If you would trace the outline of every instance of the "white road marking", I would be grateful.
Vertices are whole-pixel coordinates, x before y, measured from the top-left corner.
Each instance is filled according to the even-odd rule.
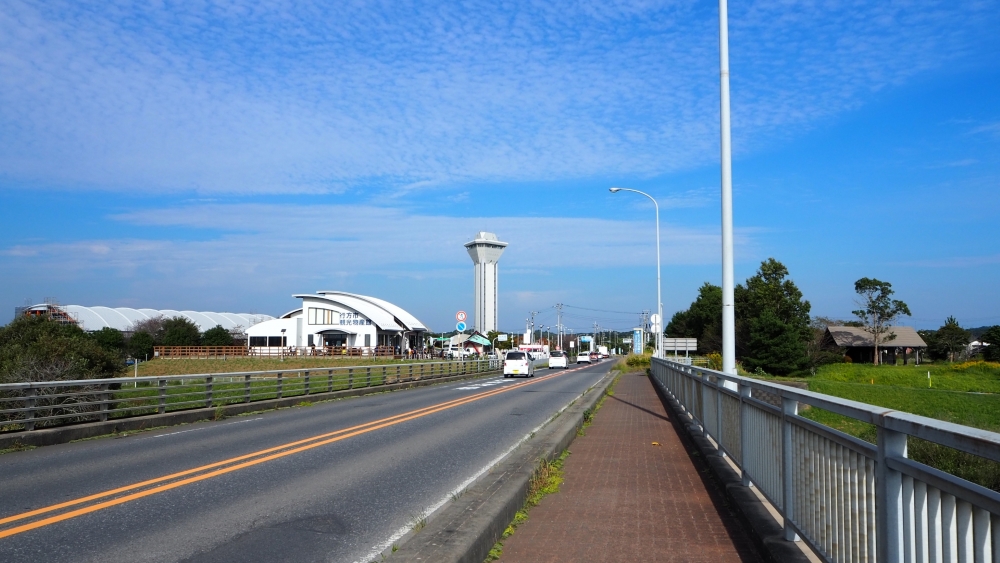
[[[229,425],[250,422],[263,419],[263,417],[256,418],[244,420],[225,423],[220,425],[197,428],[180,431],[164,434],[152,436],[151,438],[156,438],[175,435],[185,433],[215,428],[219,426]]]
[[[601,381],[603,377],[597,381],[539,425],[526,434],[513,445],[505,451],[488,463],[473,475],[447,494],[440,501],[425,509],[415,520],[425,520],[453,498],[460,495],[473,483],[497,465],[512,452],[529,439],[536,433],[587,393]],[[375,561],[396,542],[412,530],[414,525],[410,524],[399,529],[383,542],[375,546],[372,551],[353,563],[369,563]]]

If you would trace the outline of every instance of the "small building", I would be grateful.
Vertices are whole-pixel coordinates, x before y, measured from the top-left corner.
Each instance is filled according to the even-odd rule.
[[[305,355],[394,355],[421,348],[427,327],[415,317],[400,307],[378,298],[339,291],[320,291],[315,294],[297,294],[293,296],[302,300],[302,307],[288,312],[276,319],[257,324],[247,330],[250,353],[256,355],[294,354]]]
[[[874,363],[874,336],[861,327],[839,326],[829,326],[824,337],[823,348],[829,350],[838,350],[851,359],[855,363]],[[926,351],[927,345],[920,336],[912,327],[900,326],[887,327],[887,333],[880,337],[879,349],[880,357],[880,363],[895,364],[898,356],[902,356],[904,364],[908,361],[907,354],[913,354],[915,362],[919,364],[921,352]]]

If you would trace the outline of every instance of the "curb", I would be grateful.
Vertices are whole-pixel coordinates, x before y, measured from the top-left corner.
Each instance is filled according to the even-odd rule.
[[[678,402],[671,397],[655,378],[650,377],[654,388],[664,405],[669,408],[688,433],[688,437],[698,449],[700,454],[723,489],[727,500],[740,521],[749,531],[760,553],[774,563],[811,563],[810,559],[795,542],[786,541],[782,524],[774,518],[760,499],[749,487],[743,486],[740,474],[722,457],[718,456],[718,451],[707,438],[702,435],[700,426],[692,421],[687,421],[688,417]]]
[[[542,459],[551,460],[559,456],[573,441],[584,422],[584,413],[593,409],[616,376],[609,373],[577,398],[574,403],[548,422],[532,437],[475,483],[460,497],[432,517],[425,528],[411,536],[391,557],[392,562],[482,563],[527,499],[529,483]]]
[[[100,422],[85,423],[0,435],[0,450],[28,446],[48,446],[123,432],[141,430],[153,427],[170,426],[217,419],[219,414],[233,416],[250,412],[291,407],[304,402],[310,403],[387,392],[496,375],[498,371],[477,373],[416,380],[376,386],[257,401],[246,403],[238,403],[206,408],[200,408],[157,414],[116,419]]]

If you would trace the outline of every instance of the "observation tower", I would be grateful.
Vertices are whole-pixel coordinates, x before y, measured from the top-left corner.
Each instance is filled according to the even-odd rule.
[[[475,265],[475,330],[484,335],[491,331],[497,330],[497,301],[498,261],[508,243],[499,241],[495,233],[481,231],[476,234],[476,238],[464,245],[467,249]]]

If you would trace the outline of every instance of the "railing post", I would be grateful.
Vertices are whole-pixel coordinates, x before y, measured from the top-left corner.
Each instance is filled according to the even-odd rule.
[[[248,374],[244,376],[244,402],[250,403],[252,396],[251,391],[251,376]]]
[[[903,554],[903,483],[902,474],[887,467],[886,459],[907,457],[907,434],[887,429],[880,424],[877,429],[876,488],[876,541],[879,563],[901,561]]]
[[[398,363],[396,366],[395,382],[399,382],[401,378],[401,367]]]
[[[701,416],[699,421],[701,429],[701,435],[707,437],[709,436],[706,417],[708,412],[708,377],[704,372],[698,371],[698,383],[701,396]]]
[[[99,386],[101,391],[100,398],[101,396],[100,413],[100,421],[104,422],[108,420],[108,404],[110,393],[108,393],[108,384],[103,384]]]
[[[205,382],[206,404],[207,409],[213,407],[213,379],[211,376],[207,376]]]
[[[279,372],[277,375],[277,385],[276,390],[277,398],[280,399],[282,398],[283,390],[283,373]]]
[[[387,377],[387,366],[383,366],[382,372],[383,370],[382,379],[382,385],[386,385],[388,384]]]
[[[26,420],[24,424],[25,430],[30,431],[34,430],[35,426],[34,418],[36,417],[35,406],[36,408],[36,399],[37,389],[30,387],[25,390],[25,408],[29,409],[25,414]]]
[[[367,368],[366,369],[366,387],[371,387],[371,368],[369,367]]]
[[[158,379],[158,414],[165,414],[166,401],[167,380],[165,379]]]
[[[723,426],[723,397],[724,381],[717,376],[715,377],[716,397],[716,404],[717,434],[717,453],[719,457],[725,457],[726,455],[722,443],[722,437],[724,433]]]
[[[794,518],[794,497],[795,491],[793,475],[794,455],[792,440],[792,418],[798,414],[798,400],[782,397],[782,465],[781,469],[782,489],[782,507],[784,518],[784,540],[789,541],[797,541],[800,539],[791,525]]]
[[[353,368],[349,368],[348,371],[348,389],[353,389]]]
[[[329,370],[328,371],[327,388],[327,392],[332,392],[333,384],[333,371],[335,371],[331,369]]]
[[[413,365],[412,363],[408,365],[408,368],[409,372],[408,379],[411,381],[413,381]]]
[[[749,450],[749,407],[746,401],[751,395],[752,389],[747,385],[739,383],[740,407],[740,452],[742,452],[740,461],[741,477],[741,482],[743,486],[752,487],[753,485],[746,470],[747,453]]]
[[[308,395],[310,394],[310,377],[309,372],[308,370],[304,372],[304,376],[305,394]]]

